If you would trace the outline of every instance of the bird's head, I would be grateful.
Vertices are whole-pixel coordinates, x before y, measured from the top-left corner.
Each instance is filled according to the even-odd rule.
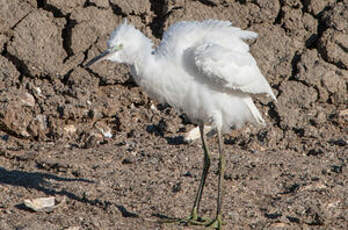
[[[122,24],[117,27],[111,34],[109,39],[107,42],[107,49],[99,55],[87,63],[86,66],[87,67],[100,61],[104,60],[108,60],[116,62],[123,63],[131,64],[134,60],[140,45],[144,39],[147,39],[143,34],[132,25],[127,23],[127,20],[125,19]]]

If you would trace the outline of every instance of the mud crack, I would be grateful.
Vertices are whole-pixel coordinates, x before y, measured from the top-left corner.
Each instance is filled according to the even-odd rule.
[[[112,10],[114,14],[118,16],[127,17],[127,14],[124,12],[123,11],[121,7],[116,4],[111,2],[112,1],[109,1],[109,5],[110,5]]]
[[[157,38],[161,39],[164,31],[164,25],[166,21],[168,16],[167,11],[168,13],[168,0],[150,0],[151,8],[155,15],[152,22],[149,25],[152,31],[153,35]]]
[[[3,50],[1,54],[3,56],[9,60],[15,67],[20,74],[19,79],[20,83],[23,80],[24,76],[27,76],[31,78],[34,78],[34,76],[30,71],[28,67],[23,60],[12,54],[7,51],[7,47],[8,43],[5,43],[4,46]],[[10,43],[13,39],[13,38],[12,36],[10,39]]]
[[[67,53],[67,57],[65,59],[64,57],[63,63],[65,63],[70,57],[74,55],[74,53],[71,47],[72,41],[72,30],[77,23],[76,20],[70,19],[70,14],[69,14],[65,16],[66,22],[64,29],[62,31],[63,47],[66,53]]]
[[[217,2],[216,4],[215,0],[197,0],[200,2],[205,5],[215,7],[217,6]]]
[[[73,51],[71,47],[72,39],[72,31],[73,27],[78,23],[74,20],[70,19],[70,14],[65,14],[58,8],[52,5],[47,3],[47,0],[37,0],[38,9],[39,8],[52,13],[55,18],[65,18],[66,22],[65,26],[62,30],[61,35],[63,42],[63,48],[65,51],[67,55],[64,59],[63,62],[64,63],[72,56],[74,55]]]

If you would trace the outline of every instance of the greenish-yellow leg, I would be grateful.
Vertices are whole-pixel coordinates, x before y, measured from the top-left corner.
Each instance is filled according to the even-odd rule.
[[[207,220],[208,222],[209,220],[202,218],[198,216],[198,212],[203,191],[206,179],[209,171],[210,163],[210,155],[206,140],[206,138],[204,132],[204,126],[202,123],[199,127],[200,132],[201,136],[202,144],[204,155],[204,159],[203,170],[199,187],[196,196],[193,208],[192,207],[191,215],[189,218],[190,220],[201,223],[202,224],[207,224]]]
[[[204,155],[204,159],[203,170],[200,183],[198,189],[193,207],[191,213],[191,215],[187,218],[182,219],[178,218],[174,218],[164,222],[175,222],[188,224],[199,225],[203,225],[210,229],[215,229],[222,230],[222,214],[221,212],[223,200],[223,185],[225,164],[225,160],[223,152],[223,144],[222,139],[221,130],[217,130],[218,134],[219,156],[218,189],[217,210],[216,214],[216,218],[213,220],[206,218],[199,217],[198,212],[206,179],[209,171],[210,163],[210,155],[206,140],[204,133],[204,126],[202,123],[199,127]]]
[[[223,201],[223,180],[224,180],[225,160],[223,150],[223,141],[221,133],[221,130],[217,130],[218,135],[219,155],[219,163],[218,182],[218,191],[217,208],[216,217],[212,222],[207,225],[210,228],[214,228],[220,230],[222,229],[222,212],[221,212]]]
[[[191,214],[189,217],[181,219],[182,218],[177,218],[169,219],[161,222],[171,223],[175,222],[196,225],[208,225],[213,222],[210,219],[204,218],[198,216],[198,212],[205,182],[209,171],[210,163],[210,154],[207,145],[206,138],[204,132],[204,126],[202,123],[199,127],[204,155],[204,159],[203,170],[199,187],[198,188],[194,204],[192,209]]]

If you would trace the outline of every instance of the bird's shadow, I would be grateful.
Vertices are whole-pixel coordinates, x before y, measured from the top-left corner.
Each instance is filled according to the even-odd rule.
[[[111,202],[98,199],[91,200],[85,197],[84,196],[80,197],[74,194],[63,189],[57,190],[51,187],[49,180],[68,182],[74,182],[95,183],[94,181],[83,178],[70,178],[62,177],[47,173],[35,172],[28,172],[17,170],[9,170],[4,168],[0,166],[0,184],[6,184],[8,185],[34,189],[40,191],[49,196],[57,196],[55,195],[65,196],[70,199],[74,200],[91,205],[103,208],[104,209],[108,209],[112,204]],[[135,218],[140,216],[135,213],[129,211],[123,206],[118,204],[114,204],[121,213],[123,217],[128,217]],[[29,209],[22,204],[18,204],[14,206],[19,209],[30,211]]]
[[[116,206],[121,213],[123,217],[126,217],[135,218],[139,217],[139,215],[135,213],[128,211],[124,206],[120,205],[116,205]]]
[[[185,223],[185,218],[181,218],[169,216],[163,214],[157,213],[152,213],[152,217],[158,218],[154,221],[160,224],[172,223],[176,223],[180,224]]]
[[[94,181],[82,178],[71,178],[61,177],[51,174],[47,173],[35,172],[28,172],[17,170],[9,170],[0,166],[0,184],[6,184],[8,185],[34,189],[42,192],[50,196],[60,195],[65,196],[73,200],[90,204],[95,205],[101,205],[105,206],[105,202],[98,200],[90,200],[84,197],[80,197],[70,192],[63,190],[65,189],[56,190],[50,187],[50,182],[47,180],[51,180],[67,182],[73,182],[78,181],[76,182],[94,183]],[[17,207],[20,208],[20,206]]]
[[[187,143],[184,138],[183,136],[176,136],[172,137],[164,137],[169,145],[182,145],[187,144]]]
[[[146,131],[151,134],[153,134],[160,137],[165,139],[169,145],[180,145],[187,144],[183,136],[176,136],[172,137],[168,136],[165,136],[165,125],[161,122],[162,120],[156,126],[155,124],[149,125],[147,126]]]
[[[172,220],[179,219],[175,217],[171,217],[163,214],[157,213],[152,213],[152,216],[158,218],[160,220],[166,221],[167,220]]]

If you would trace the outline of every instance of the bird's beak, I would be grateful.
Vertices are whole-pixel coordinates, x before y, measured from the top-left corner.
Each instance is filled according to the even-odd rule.
[[[91,66],[91,65],[99,62],[106,59],[110,54],[112,54],[111,50],[109,49],[106,50],[99,55],[95,57],[86,64],[85,67],[87,67]]]

